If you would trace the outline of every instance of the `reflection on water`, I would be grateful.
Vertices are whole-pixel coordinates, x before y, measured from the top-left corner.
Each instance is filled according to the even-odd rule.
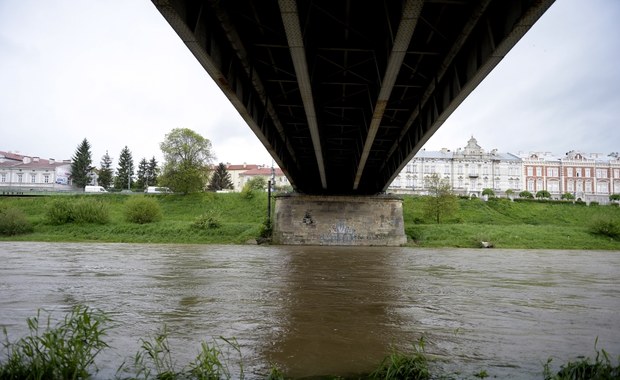
[[[110,377],[122,361],[132,357],[139,350],[140,338],[150,338],[166,324],[175,357],[179,364],[189,363],[197,355],[200,343],[220,336],[235,337],[241,346],[246,368],[253,377],[275,364],[294,377],[330,374],[341,375],[371,371],[392,348],[408,349],[424,335],[428,350],[444,373],[461,372],[465,377],[484,369],[492,376],[518,378],[541,378],[542,365],[551,355],[558,364],[580,354],[593,355],[595,338],[614,357],[620,353],[620,275],[620,252],[541,251],[332,247],[297,247],[25,243],[1,242],[0,253],[0,322],[14,337],[27,332],[25,321],[41,307],[62,315],[78,302],[109,312],[116,322],[107,340],[114,349],[101,356],[101,378]]]

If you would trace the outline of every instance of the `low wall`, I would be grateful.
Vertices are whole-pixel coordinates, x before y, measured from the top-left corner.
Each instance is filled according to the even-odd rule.
[[[277,244],[294,245],[339,245],[362,246],[399,246],[406,243],[402,207],[402,199],[392,196],[316,196],[294,194],[275,197],[275,217],[273,233],[273,242]]]

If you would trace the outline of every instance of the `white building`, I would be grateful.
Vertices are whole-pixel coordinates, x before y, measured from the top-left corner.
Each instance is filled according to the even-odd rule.
[[[497,196],[504,196],[507,190],[512,190],[516,195],[522,190],[522,170],[521,159],[515,155],[508,153],[500,153],[495,149],[490,152],[484,151],[478,144],[476,139],[472,137],[464,149],[459,148],[454,152],[444,148],[440,151],[432,151],[420,150],[398,175],[388,188],[389,192],[400,194],[416,194],[423,195],[428,193],[426,179],[435,172],[441,178],[447,180],[456,194],[479,197],[485,188],[492,189]]]
[[[0,151],[0,192],[48,191],[61,191],[72,190],[70,177],[71,173],[71,160],[57,161],[53,159],[41,159],[37,156],[32,157],[9,152]]]

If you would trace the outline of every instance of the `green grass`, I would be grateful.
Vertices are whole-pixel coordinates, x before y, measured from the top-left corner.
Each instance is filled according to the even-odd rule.
[[[162,217],[160,221],[139,225],[125,220],[127,201],[143,195],[110,194],[31,197],[0,197],[0,207],[10,207],[22,211],[34,232],[12,236],[0,236],[0,240],[45,241],[85,241],[151,243],[197,243],[238,244],[260,237],[266,215],[267,195],[257,192],[254,197],[247,198],[237,193],[205,193],[185,195],[167,194],[146,196],[158,203]],[[403,205],[404,227],[412,247],[478,247],[481,241],[487,241],[500,248],[547,249],[591,249],[620,250],[620,240],[616,232],[620,222],[620,206],[587,206],[570,202],[518,201],[512,202],[506,199],[492,199],[487,202],[477,199],[459,199],[459,211],[439,225],[424,216],[424,197],[406,196]],[[53,204],[62,201],[84,205],[86,200],[97,200],[108,216],[106,223],[73,222],[57,225],[50,223],[45,213]],[[216,222],[209,227],[210,220]]]
[[[595,232],[601,220],[607,221],[604,226],[615,223],[620,223],[620,208],[614,205],[608,206],[588,206],[567,202],[511,201],[507,199],[492,199],[487,202],[477,199],[459,199],[459,211],[440,225],[424,217],[423,210],[424,197],[405,197],[404,202],[404,211],[405,231],[410,240],[410,245],[424,247],[479,247],[481,241],[487,241],[500,248],[547,249],[589,249],[620,250],[620,240],[612,234],[605,234],[609,230],[598,227],[599,233]]]

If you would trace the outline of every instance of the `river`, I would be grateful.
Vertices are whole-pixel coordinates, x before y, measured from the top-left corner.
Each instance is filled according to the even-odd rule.
[[[434,369],[446,374],[460,373],[464,378],[482,370],[500,378],[542,378],[543,365],[550,356],[556,366],[580,355],[595,356],[595,342],[614,357],[620,356],[620,252],[590,251],[447,249],[209,245],[167,245],[0,242],[0,327],[6,327],[12,340],[27,333],[26,319],[42,308],[61,317],[78,303],[106,311],[115,321],[106,340],[113,349],[104,351],[98,361],[100,370],[96,378],[111,378],[122,361],[131,361],[143,339],[151,338],[166,325],[173,356],[181,368],[196,357],[202,341],[226,344],[217,337],[235,338],[242,350],[246,378],[261,378],[273,364],[292,377],[354,374],[372,371],[393,348],[408,350],[423,337]]]

